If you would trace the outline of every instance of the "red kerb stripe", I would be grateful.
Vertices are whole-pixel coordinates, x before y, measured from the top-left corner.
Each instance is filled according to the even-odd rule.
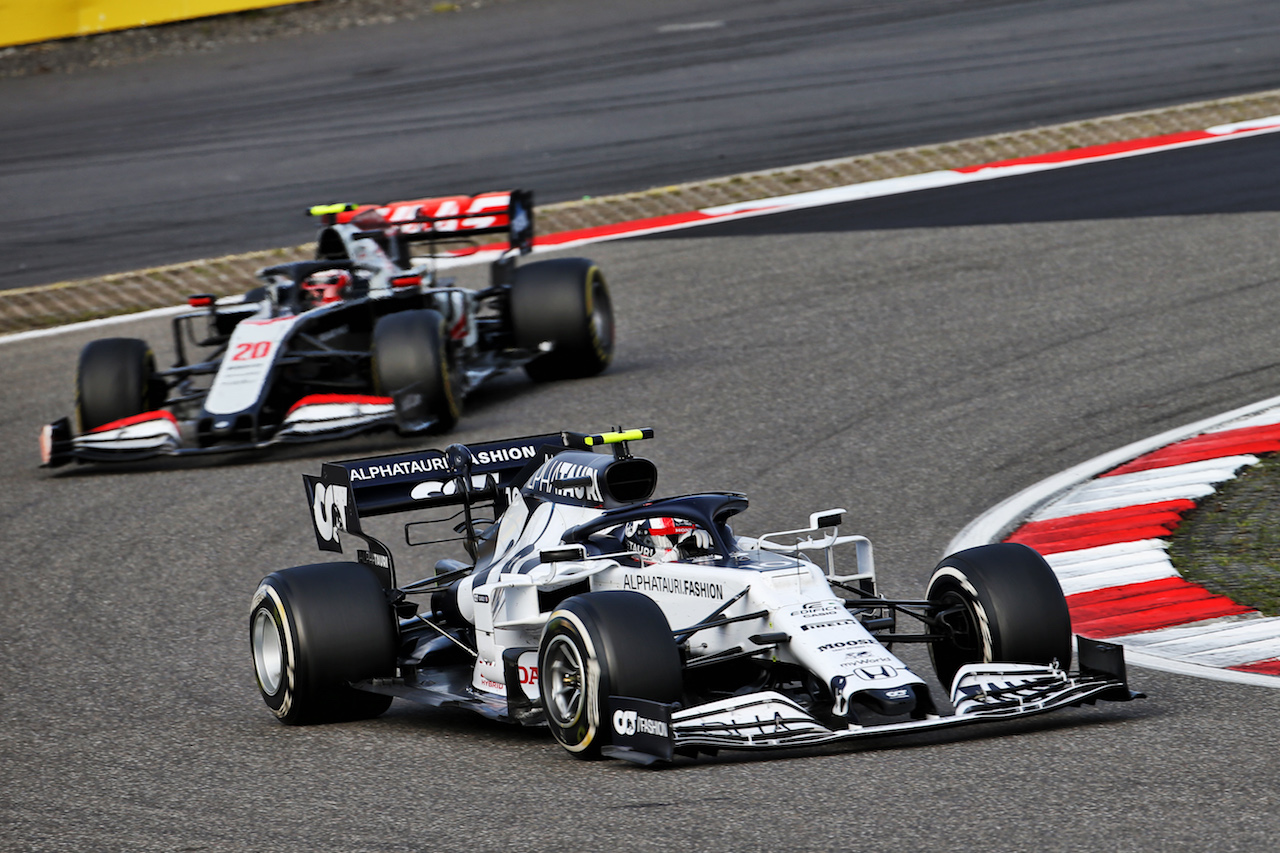
[[[1012,537],[1007,541],[1020,541],[1034,548],[1043,555],[1048,555],[1071,552],[1110,545],[1169,537],[1173,527],[1159,526],[1126,529],[1071,537],[1057,538],[1046,537],[1028,540]]]
[[[1111,587],[1074,594],[1067,596],[1067,602],[1072,609],[1092,606],[1105,602],[1128,598],[1135,596],[1177,588],[1189,583],[1180,577],[1169,577],[1137,583]]]
[[[1100,476],[1105,477],[1237,455],[1270,453],[1280,451],[1280,424],[1268,424],[1260,426],[1243,428],[1199,435],[1170,445],[1139,457]]]
[[[1070,607],[1074,619],[1086,622],[1170,606],[1211,599],[1214,595],[1202,587],[1184,581],[1181,585],[1155,591],[1150,591],[1104,602],[1088,605],[1077,603]]]
[[[1083,513],[1075,515],[1029,522],[1019,528],[1018,533],[1029,531],[1038,532],[1093,526],[1129,519],[1139,519],[1166,513],[1180,514],[1195,507],[1195,502],[1189,499],[1178,499],[1152,503],[1132,505],[1113,509]]]
[[[1072,614],[1073,630],[1094,637],[1108,637],[1151,630],[1210,619],[1253,612],[1252,608],[1237,604],[1227,597],[1213,594],[1203,587],[1178,578],[1166,579],[1122,586],[1068,596],[1067,600]]]
[[[1167,537],[1179,525],[1182,514],[1196,506],[1192,500],[1179,499],[1030,522],[1020,528],[1005,540],[1026,544],[1045,554],[1059,553],[1117,543]]]
[[[1258,662],[1227,667],[1228,669],[1245,672],[1257,673],[1273,675],[1280,675],[1280,659],[1273,659]]]
[[[582,240],[632,233],[654,228],[660,228],[696,222],[711,221],[720,218],[697,211],[685,212],[620,223],[549,234],[535,239],[535,245],[555,245]]]
[[[962,173],[972,173],[990,168],[1023,165],[1064,163],[1156,148],[1163,146],[1195,141],[1214,137],[1203,130],[1177,133],[1154,137],[1090,146],[1029,157],[1008,160],[955,169],[954,171]]]

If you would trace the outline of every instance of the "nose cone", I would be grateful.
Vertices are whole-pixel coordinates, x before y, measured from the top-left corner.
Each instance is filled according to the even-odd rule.
[[[837,715],[845,716],[851,725],[880,725],[922,718],[932,711],[932,706],[926,686],[919,684],[900,684],[891,687],[863,689],[850,693],[843,703],[838,701],[834,710]],[[833,684],[833,694],[841,695],[838,691],[844,684]]]
[[[856,713],[860,706],[871,710],[875,713],[884,717],[900,717],[909,716],[916,710],[917,698],[913,685],[902,685],[894,688],[871,689],[860,691],[850,698],[850,714]]]

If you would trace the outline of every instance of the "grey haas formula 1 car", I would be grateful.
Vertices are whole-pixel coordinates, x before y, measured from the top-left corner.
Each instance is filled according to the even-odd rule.
[[[748,505],[741,494],[714,492],[655,499],[656,466],[628,452],[628,442],[652,436],[649,429],[597,434],[548,434],[323,465],[320,476],[305,475],[317,544],[334,553],[354,543],[356,562],[327,562],[278,570],[264,578],[251,600],[249,634],[255,672],[264,701],[282,722],[296,724],[376,716],[397,696],[432,706],[464,707],[496,720],[549,727],[559,744],[578,758],[609,756],[645,763],[718,750],[785,748],[1020,717],[1100,700],[1130,700],[1121,647],[1079,638],[1077,671],[1069,671],[1072,651],[1069,614],[1058,582],[1042,556],[1022,545],[1000,544],[965,550],[940,561],[921,600],[891,600],[877,595],[871,545],[864,537],[839,533],[843,509],[813,513],[806,528],[752,537],[735,535],[728,522]],[[416,510],[429,516],[407,522],[409,544],[457,543],[467,559],[441,559],[427,578],[402,583],[389,548],[362,529],[363,517]],[[896,643],[926,643],[951,708],[936,701],[927,683],[890,650]],[[852,551],[852,572],[841,574],[835,560]]]
[[[601,270],[586,258],[560,258],[516,264],[516,257],[532,250],[533,194],[519,190],[371,205],[329,205],[311,209],[323,219],[315,260],[287,263],[260,270],[264,283],[233,302],[202,295],[191,297],[192,310],[172,320],[176,364],[158,371],[151,348],[143,340],[117,337],[92,341],[82,351],[76,375],[75,430],[69,417],[44,426],[41,433],[42,465],[52,467],[75,461],[102,462],[261,448],[280,443],[335,438],[391,426],[406,434],[450,429],[459,417],[464,396],[487,378],[521,366],[535,382],[589,376],[603,371],[612,360],[614,327],[609,293]],[[508,242],[491,266],[490,285],[482,290],[465,289],[437,276],[438,258],[474,252],[478,235],[507,234]],[[426,243],[429,253],[419,258],[412,248]]]

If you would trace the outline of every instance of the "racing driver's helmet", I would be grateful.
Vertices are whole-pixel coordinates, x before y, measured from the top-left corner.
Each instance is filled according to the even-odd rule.
[[[313,274],[302,283],[301,299],[304,310],[324,304],[342,301],[346,296],[354,278],[348,270],[323,270]]]
[[[709,533],[688,520],[660,516],[628,524],[625,538],[630,549],[639,553],[648,560],[655,562],[687,561],[713,553],[712,541]]]

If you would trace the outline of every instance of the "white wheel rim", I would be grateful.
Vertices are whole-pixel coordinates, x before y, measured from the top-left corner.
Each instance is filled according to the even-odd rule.
[[[556,725],[567,728],[575,724],[582,715],[584,707],[584,690],[585,672],[579,652],[575,645],[567,636],[557,636],[550,641],[545,657],[545,670],[540,676],[547,687],[548,699],[548,711]]]
[[[254,615],[251,633],[253,655],[256,673],[263,691],[268,695],[276,695],[283,681],[284,667],[284,656],[278,628],[270,613],[264,608],[259,608]]]

